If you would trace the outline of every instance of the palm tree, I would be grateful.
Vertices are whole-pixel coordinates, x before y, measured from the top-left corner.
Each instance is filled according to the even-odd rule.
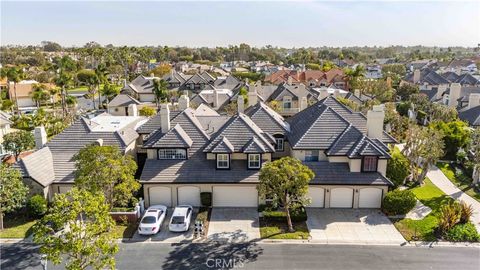
[[[347,87],[345,88],[349,89],[351,87],[355,88],[357,85],[358,80],[363,77],[364,77],[365,69],[363,66],[359,65],[358,65],[354,68],[356,69],[346,69],[345,72],[347,80]]]
[[[105,85],[108,81],[107,78],[108,72],[106,66],[102,63],[95,68],[95,73],[97,77],[98,83],[101,84]],[[102,91],[99,91],[98,100],[99,105],[99,109],[100,109],[101,103],[101,95]]]
[[[56,106],[55,108],[56,98],[57,96],[60,91],[59,89],[55,87],[52,87],[48,89],[49,94],[51,99],[51,103],[54,114],[55,116],[56,112]]]
[[[110,100],[110,99],[119,94],[120,90],[116,85],[106,82],[103,86],[101,92],[106,98],[106,103],[108,104]]]
[[[10,84],[13,81],[15,104],[17,114],[19,114],[19,108],[18,103],[16,86],[18,82],[19,82],[23,79],[24,75],[23,71],[21,68],[17,67],[7,67],[1,69],[1,73],[0,73],[2,78],[7,78],[7,82],[8,86],[10,88]],[[10,89],[9,88],[9,94],[10,93]]]
[[[47,88],[45,84],[34,84],[33,86],[33,90],[31,96],[33,101],[34,100],[35,101],[38,109],[40,108],[41,103],[47,101],[49,97],[49,93],[47,92]]]
[[[152,91],[155,96],[156,103],[158,108],[159,108],[160,103],[166,101],[168,97],[168,84],[165,80],[161,79],[162,80],[154,79],[153,82],[153,87]]]
[[[62,113],[63,117],[65,117],[67,112],[66,103],[66,98],[68,97],[67,88],[73,84],[73,77],[69,72],[63,71],[61,70],[57,75],[56,79],[55,80],[56,85],[61,87],[61,95]]]
[[[77,103],[77,101],[76,97],[72,96],[67,96],[66,98],[66,102],[65,102],[68,107],[70,108],[74,108]]]

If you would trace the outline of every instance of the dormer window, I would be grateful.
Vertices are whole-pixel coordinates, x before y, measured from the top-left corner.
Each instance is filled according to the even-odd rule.
[[[319,161],[319,150],[306,150],[305,153],[305,161],[311,161],[309,162]]]
[[[261,154],[248,154],[248,168],[251,169],[259,169],[261,166]]]
[[[377,170],[378,157],[374,156],[364,156],[362,162],[362,171],[365,172],[376,172]]]
[[[282,135],[277,135],[279,134],[275,135],[274,134],[275,142],[275,151],[279,152],[283,152],[284,150],[284,136]]]
[[[292,98],[288,96],[285,96],[283,99],[283,107],[284,109],[288,109],[292,108]]]
[[[176,159],[183,160],[187,158],[187,153],[186,149],[159,149],[158,152],[158,159],[161,160],[172,160]]]
[[[229,154],[217,154],[216,157],[217,169],[229,169],[230,167],[230,159]]]

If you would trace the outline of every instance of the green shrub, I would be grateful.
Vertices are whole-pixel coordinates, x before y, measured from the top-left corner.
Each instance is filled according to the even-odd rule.
[[[397,187],[403,184],[405,179],[409,174],[409,162],[407,158],[402,154],[398,148],[394,148],[391,152],[391,158],[389,161],[388,159],[386,175],[394,184],[396,188]]]
[[[472,206],[464,202],[461,202],[460,205],[460,218],[459,223],[460,223],[464,224],[469,222],[470,219],[473,214],[474,210]]]
[[[202,192],[200,193],[201,201],[202,206],[206,207],[210,207],[212,204],[212,193],[210,192]]]
[[[278,211],[263,211],[262,213],[264,218],[266,218],[273,221],[279,221],[281,222],[286,220],[286,213],[282,210]],[[292,210],[290,213],[291,218],[292,222],[298,222],[305,221],[307,220],[307,216],[306,212],[304,208],[297,208],[299,209]]]
[[[416,202],[416,198],[414,194],[409,190],[399,190],[398,189],[388,192],[383,201],[382,207],[383,211],[389,215],[402,215],[408,213],[415,206]]]
[[[454,227],[460,220],[462,212],[462,210],[460,206],[457,202],[453,201],[451,201],[447,204],[442,206],[440,212],[438,227],[439,232],[443,235],[444,234]]]
[[[458,224],[448,230],[444,236],[445,239],[449,241],[475,242],[478,242],[480,239],[480,237],[475,227],[471,222],[463,224]]]
[[[42,216],[46,213],[47,209],[47,202],[45,198],[41,195],[36,195],[32,196],[28,201],[27,204],[27,208],[30,215],[37,216]]]
[[[139,114],[140,116],[144,116],[148,117],[153,116],[156,114],[156,110],[155,109],[151,107],[146,106],[144,107],[139,110]]]

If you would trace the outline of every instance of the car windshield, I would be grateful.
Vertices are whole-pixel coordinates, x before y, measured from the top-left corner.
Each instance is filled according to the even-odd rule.
[[[184,222],[184,217],[180,216],[175,216],[172,218],[172,222],[170,223],[175,224],[183,224]]]
[[[156,222],[156,218],[153,216],[146,216],[142,219],[141,223],[148,224],[152,224]]]

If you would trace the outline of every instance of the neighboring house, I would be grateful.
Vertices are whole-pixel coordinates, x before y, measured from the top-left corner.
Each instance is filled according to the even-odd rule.
[[[114,116],[104,113],[91,119],[83,118],[76,121],[69,127],[48,142],[44,128],[35,128],[35,139],[37,151],[19,161],[15,166],[20,169],[24,178],[24,182],[30,187],[31,193],[44,195],[46,198],[51,199],[55,193],[63,193],[71,189],[74,183],[75,162],[73,161],[73,157],[79,150],[88,145],[94,144],[103,145],[111,145],[116,146],[125,154],[136,156],[136,141],[139,136],[135,129],[146,119],[143,117],[132,117]]]
[[[10,119],[11,116],[7,113],[2,111],[0,111],[0,157],[1,157],[5,156],[3,155],[10,154],[4,150],[3,145],[2,146],[4,136],[9,133],[13,131],[14,130],[10,127],[13,123]]]
[[[473,60],[469,59],[454,59],[449,62],[443,63],[439,63],[438,66],[440,72],[453,72],[460,75],[461,74],[468,73],[472,74],[477,72],[478,71],[476,63]]]
[[[121,92],[122,93],[127,94],[142,103],[146,102],[155,103],[155,96],[153,92],[153,81],[156,79],[160,80],[160,78],[152,76],[148,77],[142,75],[137,76],[131,83],[125,84]]]
[[[412,72],[406,75],[404,82],[414,84],[419,86],[420,90],[430,90],[437,87],[444,85],[449,85],[450,81],[445,78],[441,75],[432,69],[428,68],[422,69],[416,69]]]
[[[368,79],[379,79],[383,77],[382,73],[382,69],[380,65],[370,65],[365,67],[365,78]]]
[[[412,61],[406,64],[407,71],[412,72],[413,72],[418,69],[419,70],[430,67],[437,64],[436,60],[430,59],[423,59],[425,60],[420,60]]]
[[[380,208],[382,200],[392,182],[385,177],[387,161],[390,158],[386,144],[396,142],[383,131],[384,110],[382,106],[377,106],[365,116],[360,113],[353,112],[332,97],[326,97],[288,120],[284,119],[261,101],[249,107],[242,113],[243,109],[240,98],[239,113],[231,117],[212,115],[200,115],[194,110],[188,107],[188,102],[183,103],[186,107],[178,111],[170,111],[167,104],[163,104],[159,114],[143,125],[138,131],[144,140],[143,146],[147,154],[147,158],[140,177],[147,205],[160,204],[171,206],[186,204],[200,206],[200,192],[211,192],[213,207],[256,207],[267,198],[259,198],[256,186],[259,182],[259,172],[265,162],[285,156],[290,156],[298,158],[313,170],[316,175],[309,185],[309,196],[313,200],[309,207],[341,208]]]
[[[468,104],[464,107],[459,110],[459,118],[462,120],[467,122],[470,126],[475,127],[480,127],[480,91],[477,93],[472,93],[469,95]]]
[[[446,72],[440,75],[444,76],[443,77],[451,83],[458,83],[462,85],[463,86],[478,86],[480,85],[480,81],[479,80],[468,73],[466,73],[459,75],[454,72]]]
[[[37,81],[33,80],[24,80],[17,83],[15,88],[13,82],[9,82],[9,97],[11,101],[15,104],[15,100],[19,101],[18,102],[18,108],[34,107],[36,106],[36,102],[32,99],[32,96],[33,86],[38,83]]]
[[[347,81],[343,70],[339,69],[332,69],[326,72],[315,70],[307,70],[303,71],[291,70],[281,70],[271,74],[266,77],[264,81],[268,83],[275,84],[287,83],[291,85],[296,85],[302,83],[309,87],[331,87],[338,88],[346,90],[347,85]]]

